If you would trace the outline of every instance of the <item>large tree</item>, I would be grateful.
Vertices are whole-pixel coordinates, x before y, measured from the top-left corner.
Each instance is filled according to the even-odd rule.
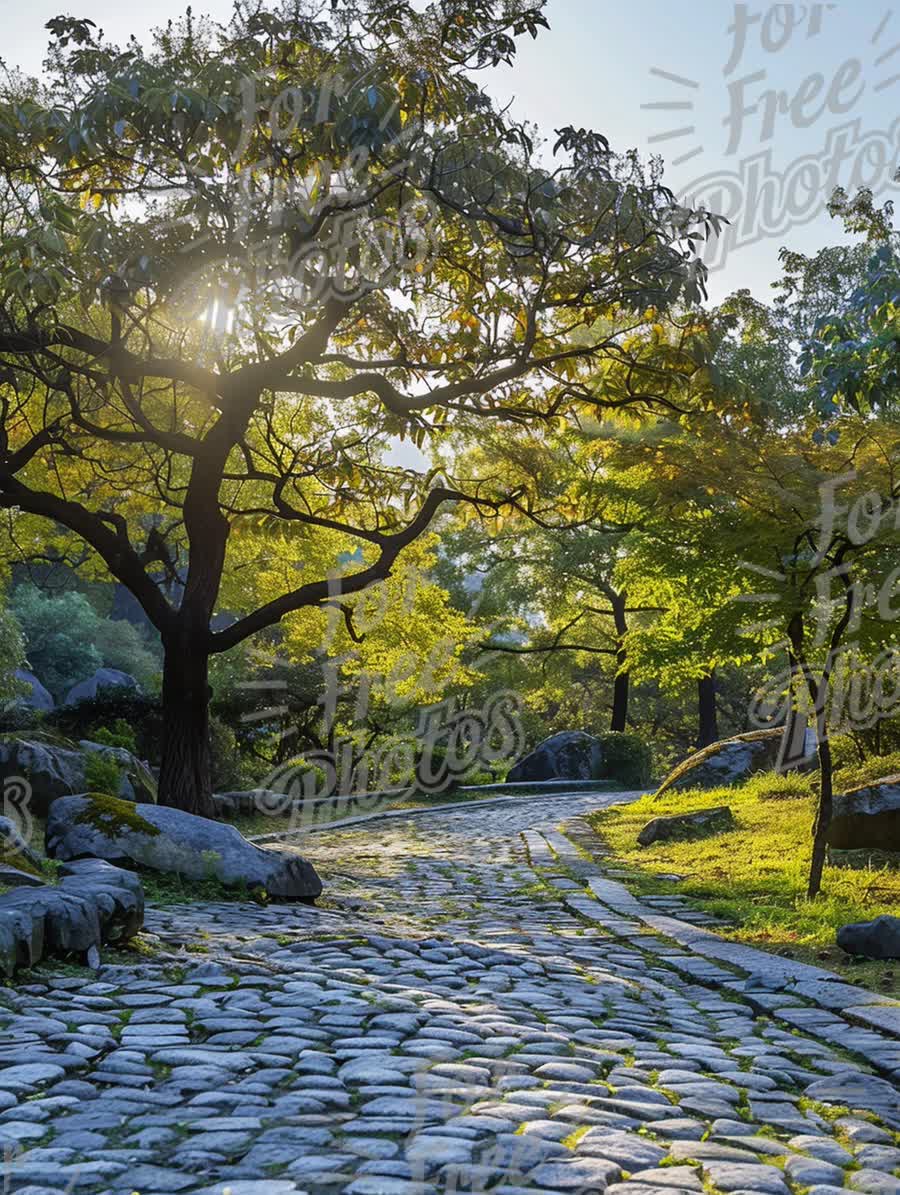
[[[44,82],[9,76],[0,94],[0,505],[84,541],[96,564],[132,591],[163,639],[164,734],[159,800],[196,812],[209,811],[208,660],[301,608],[339,600],[383,578],[448,500],[497,506],[509,497],[481,477],[462,489],[446,476],[420,475],[386,455],[398,435],[422,444],[449,428],[477,435],[478,425],[557,418],[569,404],[608,401],[592,382],[602,360],[629,363],[622,327],[644,325],[647,310],[697,298],[704,278],[695,245],[716,221],[684,209],[634,155],[615,156],[599,133],[563,128],[551,150],[497,107],[478,84],[478,71],[513,59],[517,37],[544,26],[543,0],[436,0],[425,8],[400,0],[289,0],[240,6],[227,27],[186,20],[159,32],[150,45],[109,46],[89,20],[56,18]],[[256,608],[229,593],[230,620],[218,619],[224,577],[272,551],[273,542],[300,556],[304,568]]]

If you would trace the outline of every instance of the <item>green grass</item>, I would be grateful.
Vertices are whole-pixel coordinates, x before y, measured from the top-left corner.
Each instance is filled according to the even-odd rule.
[[[900,905],[900,860],[872,852],[845,856],[843,866],[833,859],[825,869],[822,894],[813,902],[804,897],[811,850],[815,776],[761,774],[739,787],[647,795],[631,805],[612,807],[589,816],[591,825],[614,852],[628,876],[627,883],[638,894],[684,894],[695,907],[728,920],[735,927],[725,934],[742,942],[792,956],[845,974],[847,978],[890,994],[900,993],[900,962],[853,963],[835,944],[836,930],[845,923],[896,913]],[[707,836],[640,847],[636,835],[649,819],[727,804],[734,814],[735,828]],[[680,883],[659,878],[669,872],[685,877]]]
[[[155,872],[145,868],[139,868],[137,872],[141,880],[146,900],[158,906],[202,902],[254,902],[260,904],[267,903],[268,897],[259,889],[249,889],[244,885],[228,886],[213,878],[191,879],[172,873]]]

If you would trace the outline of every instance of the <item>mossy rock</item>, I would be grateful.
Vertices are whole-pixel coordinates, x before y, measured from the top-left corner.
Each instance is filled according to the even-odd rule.
[[[742,783],[757,773],[773,770],[778,762],[784,733],[783,727],[749,732],[716,742],[699,750],[677,765],[656,791],[658,796],[670,789],[714,789]],[[798,765],[798,770],[807,770],[817,764],[815,755],[811,754]]]
[[[187,880],[216,881],[231,887],[263,890],[276,899],[316,899],[323,887],[313,868],[295,852],[263,849],[245,840],[236,828],[174,808],[146,803],[138,805],[102,794],[80,794],[58,799],[51,807],[46,823],[45,840],[48,856],[65,861],[88,858],[103,859],[116,866],[180,876]]]

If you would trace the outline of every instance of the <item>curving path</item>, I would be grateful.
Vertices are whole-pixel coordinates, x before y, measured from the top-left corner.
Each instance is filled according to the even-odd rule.
[[[672,901],[638,902],[587,858],[588,831],[577,815],[617,797],[555,795],[551,798],[372,821],[305,837],[301,847],[327,877],[326,907],[198,905],[149,911],[147,928],[159,938],[161,956],[139,967],[105,967],[96,978],[65,977],[0,991],[0,1141],[6,1150],[4,1191],[286,1195],[297,1192],[396,1195],[461,1192],[675,1195],[679,1192],[830,1195],[839,1190],[900,1194],[900,1009],[817,970],[727,945]]]

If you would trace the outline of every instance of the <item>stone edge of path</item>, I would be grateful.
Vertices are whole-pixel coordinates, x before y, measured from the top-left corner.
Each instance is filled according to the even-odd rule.
[[[615,916],[633,919],[692,954],[710,962],[747,973],[746,980],[736,975],[723,985],[758,1008],[760,1012],[790,1021],[790,1007],[784,1004],[778,1009],[779,996],[797,1000],[796,1008],[811,1004],[835,1019],[850,1022],[861,1032],[871,1031],[900,1039],[900,1002],[851,983],[834,972],[734,942],[705,927],[694,925],[645,904],[624,884],[603,874],[603,865],[595,862],[599,875],[588,877],[581,892],[561,890],[560,895],[569,910],[591,921],[591,903],[609,911]],[[563,862],[556,835],[533,831],[522,834],[532,860],[536,836],[540,836],[559,861]],[[579,839],[571,836],[579,818],[563,822],[558,838],[569,843],[575,856]],[[876,1054],[868,1060],[878,1066],[877,1041],[872,1042]],[[886,1067],[895,1078],[899,1077],[897,1067]],[[703,982],[703,976],[689,972],[696,981]],[[679,966],[674,959],[669,965]]]
[[[636,800],[643,794],[643,790],[631,790],[591,793],[580,790],[561,790],[557,789],[541,793],[515,794],[511,796],[489,798],[482,800],[465,800],[449,802],[443,804],[416,808],[378,810],[341,819],[304,826],[277,833],[252,836],[247,840],[262,845],[302,838],[306,834],[324,832],[386,819],[414,817],[429,814],[438,814],[459,810],[480,809],[536,801],[546,801],[551,798],[581,797],[592,796],[617,798],[615,803]]]
[[[733,942],[712,931],[664,914],[642,903],[621,883],[605,876],[601,865],[595,863],[598,873],[579,894],[559,892],[563,903],[574,913],[591,920],[589,902],[620,916],[633,916],[651,930],[698,956],[746,972],[749,978],[743,981],[735,974],[729,988],[769,1016],[777,1013],[767,997],[775,997],[781,992],[833,1015],[837,1011],[861,1031],[869,1030],[900,1037],[900,1002],[888,1002],[884,995],[849,983],[836,973]],[[378,821],[519,804],[553,798],[597,796],[610,805],[638,800],[644,790],[630,790],[592,794],[579,790],[558,790],[473,801],[459,801],[415,809],[376,810],[369,813],[251,839],[260,844],[301,840],[304,834],[349,828]],[[530,834],[543,836],[538,830],[522,833],[531,858]],[[781,987],[746,987],[761,979]],[[567,838],[576,854],[574,842]]]

